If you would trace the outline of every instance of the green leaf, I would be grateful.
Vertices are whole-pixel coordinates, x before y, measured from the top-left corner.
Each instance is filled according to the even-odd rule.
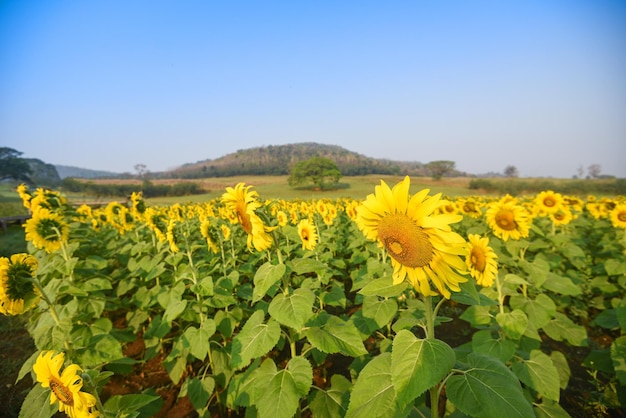
[[[519,362],[515,362],[512,366],[512,370],[522,382],[536,391],[543,397],[558,402],[560,394],[560,385],[559,374],[551,358],[539,350],[532,350],[530,353],[530,359]]]
[[[496,315],[496,321],[502,328],[505,334],[514,340],[520,339],[526,329],[528,322],[528,317],[521,309],[516,309],[512,311],[503,313],[501,312]]]
[[[182,336],[176,339],[169,354],[162,362],[163,366],[167,371],[170,378],[174,384],[178,384],[183,375],[186,370],[187,364],[187,358],[189,350],[185,346]]]
[[[599,326],[606,329],[612,329],[619,328],[620,326],[617,315],[616,309],[608,309],[601,312],[593,319],[592,324]]]
[[[15,383],[19,382],[24,376],[32,371],[32,368],[36,361],[40,353],[39,351],[35,351],[22,365],[20,369],[16,378]]]
[[[122,348],[120,342],[112,336],[108,334],[99,334],[90,338],[89,343],[86,348],[77,351],[80,358],[79,364],[83,367],[87,368],[99,366],[123,358]]]
[[[51,418],[58,410],[58,403],[51,405],[50,402],[50,394],[51,392],[49,388],[43,388],[39,383],[33,387],[25,398],[20,409],[19,418]]]
[[[296,274],[301,275],[307,273],[312,273],[323,274],[328,268],[325,264],[317,260],[310,258],[300,258],[288,261],[289,266]]]
[[[309,405],[313,416],[319,418],[333,418],[345,416],[348,408],[350,390],[352,386],[351,382],[342,375],[336,374],[331,376],[331,387],[327,390],[315,390]]]
[[[547,324],[543,328],[546,334],[551,338],[557,341],[567,340],[571,344],[575,346],[584,346],[587,342],[587,334],[586,329],[582,326],[574,324],[568,317],[563,314],[557,312],[554,318]]]
[[[294,357],[289,362],[284,370],[277,371],[273,360],[269,359],[265,360],[262,365],[258,370],[255,384],[256,398],[256,406],[260,416],[264,417],[289,418],[293,417],[300,403],[300,399],[308,394],[312,383],[313,375],[311,366],[308,360],[302,357]],[[268,368],[264,365],[269,362]]]
[[[213,280],[211,276],[206,276],[199,280],[197,284],[192,287],[192,291],[198,295],[206,297],[214,295],[214,285]]]
[[[207,376],[201,379],[195,377],[189,380],[188,385],[187,392],[190,401],[195,409],[200,409],[206,407],[210,397],[214,390],[215,386],[215,382],[213,378],[209,376]]]
[[[540,294],[533,300],[520,295],[513,295],[510,299],[510,306],[514,309],[520,309],[526,313],[528,317],[528,324],[532,329],[537,330],[541,329],[544,326],[553,318],[556,312],[556,305],[550,297],[544,294]]]
[[[555,273],[549,272],[546,279],[543,283],[543,288],[547,289],[559,294],[572,296],[579,295],[582,293],[581,287],[573,283],[569,278],[560,276]]]
[[[263,324],[265,313],[261,310],[256,310],[250,317],[239,333],[233,340],[231,352],[232,360],[232,367],[236,369],[242,368],[248,365],[252,359],[267,354],[276,344],[280,336],[280,325],[276,320],[270,319],[267,324]]]
[[[396,392],[392,383],[391,364],[391,353],[382,353],[370,361],[363,369],[359,375],[351,394],[348,410],[345,418],[355,418],[366,417],[370,418],[385,417],[393,417],[397,412],[398,408],[396,400]]]
[[[169,324],[181,314],[185,309],[187,305],[187,300],[183,300],[171,298],[163,315],[163,320]]]
[[[115,395],[108,399],[104,405],[104,408],[106,412],[106,416],[121,417],[128,416],[146,406],[154,402],[162,402],[161,397],[144,394],[130,394],[126,395]]]
[[[198,329],[192,326],[185,330],[183,337],[183,341],[186,347],[193,356],[200,360],[204,360],[207,355],[210,348],[210,344],[209,339],[215,331],[215,322],[210,318],[205,321],[202,328]]]
[[[368,296],[364,298],[362,310],[364,316],[375,320],[379,328],[382,328],[391,322],[398,310],[398,305],[395,299],[391,299],[379,300],[377,296]]]
[[[269,314],[280,323],[293,328],[298,331],[302,329],[307,321],[313,314],[312,310],[315,299],[315,293],[308,289],[299,288],[287,297],[282,293],[274,297],[269,306]]]
[[[516,376],[499,360],[475,353],[470,353],[467,357],[467,364],[464,372],[452,376],[447,380],[446,392],[450,401],[463,412],[473,417],[490,417],[525,418],[534,416],[532,408],[524,396],[520,383]]]
[[[227,393],[227,406],[234,410],[236,406],[249,407],[255,403],[254,392],[255,394],[254,388],[257,375],[256,371],[259,367],[261,358],[256,358],[244,372],[236,375],[228,386]]]
[[[328,353],[341,353],[348,356],[358,357],[367,353],[357,329],[353,323],[344,321],[337,317],[322,312],[305,333],[310,343],[321,351]]]
[[[604,267],[608,275],[621,275],[626,274],[626,261],[622,260],[613,259],[609,259],[604,262]]]
[[[626,336],[621,336],[614,340],[611,346],[611,358],[616,375],[620,383],[623,387],[626,386]]]
[[[537,418],[571,418],[570,414],[565,410],[557,403],[546,398],[541,404],[534,404],[534,410]]]
[[[93,292],[101,290],[108,290],[112,289],[112,285],[110,281],[106,279],[102,278],[94,278],[88,280],[84,282],[81,286],[83,290],[89,292]]]
[[[455,353],[449,345],[442,341],[435,339],[419,339],[408,330],[401,330],[393,339],[391,358],[391,377],[400,405],[407,405],[428,389],[441,381],[453,367],[456,360]]]
[[[516,345],[513,341],[503,338],[493,338],[490,330],[483,330],[475,333],[472,337],[472,350],[475,352],[480,353],[497,358],[502,362],[506,362],[512,358],[515,353]]]
[[[404,281],[398,284],[394,285],[392,276],[373,280],[363,287],[358,293],[367,296],[394,297],[399,295],[408,287],[408,282]]]
[[[519,266],[529,275],[529,279],[533,282],[536,287],[540,287],[545,281],[547,276],[550,271],[550,267],[547,261],[541,258],[535,258],[531,264],[525,260],[519,260]]]
[[[286,266],[283,264],[274,265],[269,262],[265,262],[256,272],[253,280],[254,284],[252,303],[256,303],[264,297],[269,289],[278,281],[282,278],[286,271]]]
[[[571,370],[569,366],[568,362],[565,356],[562,352],[558,351],[552,351],[550,354],[550,358],[551,358],[559,374],[559,385],[561,389],[566,389],[568,385],[571,374]]]
[[[491,322],[491,317],[490,310],[487,306],[471,305],[461,314],[460,318],[465,321],[469,322],[473,327],[484,325],[489,325]]]

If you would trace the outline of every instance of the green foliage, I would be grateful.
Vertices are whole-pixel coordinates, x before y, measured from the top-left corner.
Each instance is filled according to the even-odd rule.
[[[341,177],[341,173],[334,162],[330,159],[322,157],[312,157],[312,158],[296,163],[293,167],[287,182],[292,186],[300,185],[309,182],[318,188],[322,189],[335,187]]]
[[[447,160],[439,160],[437,161],[433,161],[426,164],[426,168],[434,180],[439,180],[447,174],[452,172],[455,167],[455,162]]]
[[[33,173],[28,161],[20,157],[23,153],[8,147],[0,147],[0,181],[12,179],[17,181],[30,183],[31,179],[30,177]]]

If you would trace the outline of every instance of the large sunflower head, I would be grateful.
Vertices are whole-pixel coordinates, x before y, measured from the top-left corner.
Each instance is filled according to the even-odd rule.
[[[97,417],[99,414],[96,408],[96,400],[94,396],[88,393],[80,391],[83,385],[83,381],[80,375],[82,371],[78,365],[72,364],[64,368],[63,372],[60,371],[65,359],[64,353],[56,353],[53,351],[42,351],[39,355],[33,367],[38,382],[45,388],[51,388],[50,401],[51,404],[59,402],[59,412],[64,412],[71,417]]]
[[[46,250],[49,254],[61,248],[62,244],[67,241],[69,233],[69,228],[62,216],[45,208],[40,207],[34,211],[32,216],[24,225],[26,233],[26,240],[31,241],[35,247]]]
[[[262,205],[257,200],[258,194],[254,191],[248,191],[253,186],[247,186],[243,183],[239,183],[233,188],[227,187],[225,192],[222,196],[222,201],[228,210],[236,214],[238,221],[248,236],[247,245],[251,251],[253,247],[258,251],[262,251],[270,248],[273,242],[273,238],[267,233],[275,228],[267,227],[256,212]]]
[[[534,200],[535,205],[540,214],[551,214],[556,212],[563,207],[564,201],[563,196],[559,193],[554,192],[550,190],[546,190],[538,194]]]
[[[615,228],[619,228],[626,229],[626,203],[622,203],[616,205],[609,214],[610,219],[612,224]]]
[[[357,225],[367,238],[378,242],[391,257],[394,269],[393,278],[396,284],[407,278],[417,291],[425,295],[435,295],[430,283],[434,284],[438,292],[446,298],[450,298],[450,290],[460,292],[459,283],[468,280],[460,275],[466,272],[465,265],[459,256],[464,253],[465,239],[451,230],[450,225],[463,219],[461,215],[436,213],[442,195],[428,196],[429,190],[425,189],[412,196],[409,195],[410,179],[408,175],[391,189],[383,180],[375,189],[375,193],[367,196],[365,201],[358,207],[356,221]]]
[[[300,237],[302,241],[302,250],[313,250],[316,246],[318,237],[315,226],[308,218],[305,218],[300,221],[297,228]]]
[[[468,237],[466,264],[472,277],[476,280],[478,284],[484,287],[490,287],[493,283],[498,271],[497,256],[494,251],[489,245],[489,239],[475,234],[470,234]]]
[[[503,202],[499,201],[490,203],[485,215],[486,220],[495,235],[505,241],[509,239],[517,240],[528,236],[531,222],[529,215],[525,208],[512,201]]]
[[[29,254],[21,253],[12,255],[10,259],[5,257],[0,257],[0,313],[7,315],[18,315],[27,311],[37,305],[40,299],[40,293],[36,286],[33,284],[32,279],[35,275],[38,265],[37,259]]]

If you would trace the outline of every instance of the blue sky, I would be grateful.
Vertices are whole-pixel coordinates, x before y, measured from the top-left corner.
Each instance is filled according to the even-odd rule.
[[[600,164],[604,173],[626,178],[626,2],[620,0],[400,1],[72,1],[0,1],[0,146],[7,146],[49,163],[120,172],[132,172],[138,163],[155,172],[257,146],[305,142],[334,144],[370,157],[425,162],[442,159],[455,161],[458,169],[471,173],[502,172],[507,165],[515,165],[522,176],[570,177],[591,164]]]

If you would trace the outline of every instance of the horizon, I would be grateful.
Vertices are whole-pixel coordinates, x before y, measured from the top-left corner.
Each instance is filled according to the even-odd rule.
[[[454,160],[457,170],[473,174],[502,173],[508,165],[516,166],[521,177],[571,178],[594,163],[600,165],[602,174],[626,178],[626,50],[626,2],[615,0],[512,1],[504,3],[451,1],[434,3],[397,1],[294,4],[286,1],[222,3],[192,1],[181,4],[142,0],[130,3],[67,1],[2,2],[0,11],[0,144],[48,163],[118,173],[132,172],[137,163],[156,173],[194,162],[217,159],[241,149],[308,142],[338,146],[370,158],[425,163],[438,160]]]

